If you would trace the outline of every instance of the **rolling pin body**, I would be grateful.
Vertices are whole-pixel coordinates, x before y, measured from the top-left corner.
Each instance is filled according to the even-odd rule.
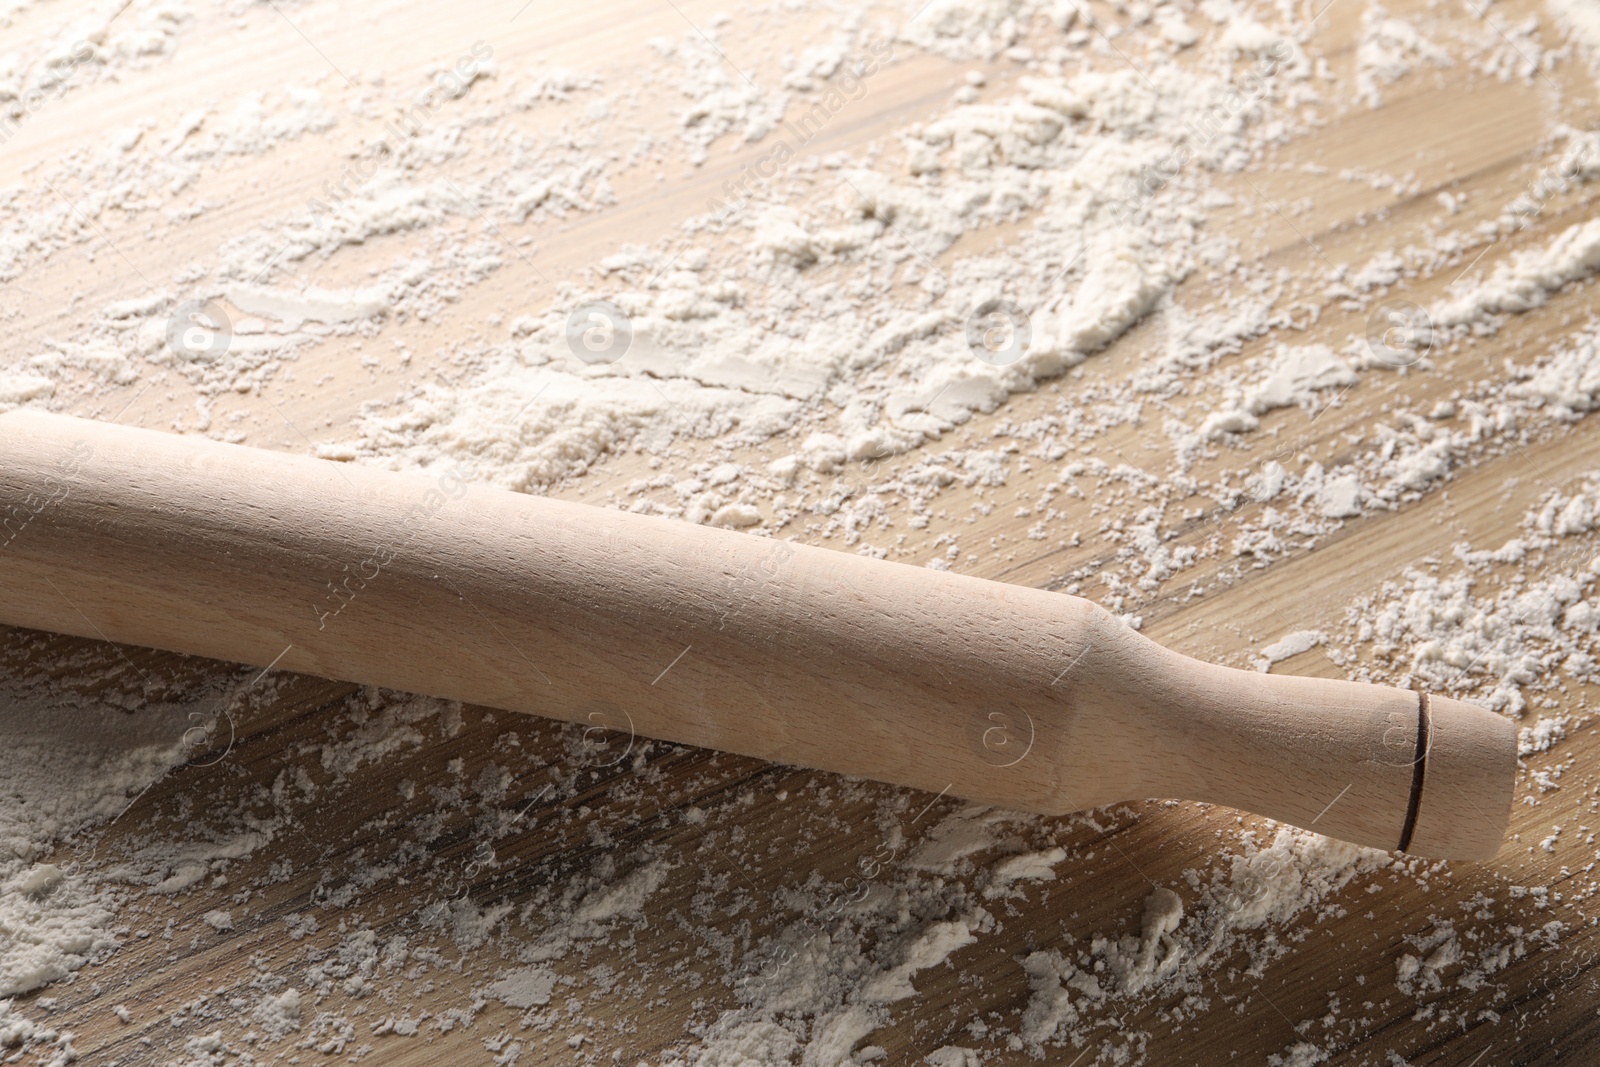
[[[1160,647],[1080,598],[652,517],[467,485],[456,476],[390,472],[19,409],[0,417],[0,622],[400,689],[891,782],[1048,814],[1155,796],[1222,803],[1370,846],[1448,858],[1488,858],[1498,849],[1508,818],[1515,763],[1515,731],[1502,717],[1457,701],[1367,684],[1245,672],[1201,663]]]

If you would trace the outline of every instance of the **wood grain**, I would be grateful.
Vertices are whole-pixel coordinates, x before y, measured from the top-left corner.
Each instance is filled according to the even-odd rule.
[[[914,842],[956,802],[683,747],[644,745],[624,768],[578,763],[575,735],[550,724],[466,706],[454,733],[428,719],[424,743],[341,777],[320,761],[362,724],[370,695],[349,686],[289,674],[240,696],[236,731],[155,786],[104,832],[67,843],[59,860],[118,854],[178,828],[203,838],[215,808],[249,803],[287,828],[215,883],[174,898],[128,889],[124,945],[112,958],[23,1002],[74,1034],[83,1063],[175,1063],[267,974],[297,974],[339,958],[341,913],[440,953],[426,977],[445,995],[387,1002],[336,990],[305,1013],[346,1013],[362,1030],[341,1055],[371,1043],[370,1063],[493,1062],[483,1042],[503,1029],[529,1042],[521,1063],[569,1063],[581,1055],[654,1063],[736,996],[723,984],[730,950],[778,930],[793,915],[752,913],[750,905],[818,879],[836,885],[883,851],[885,820]],[[1236,951],[1199,988],[1142,1002],[1103,1024],[1089,1050],[1053,1050],[1051,1063],[1106,1064],[1124,1031],[1149,1034],[1139,1051],[1153,1064],[1262,1063],[1305,1039],[1329,1050],[1329,1063],[1442,1067],[1586,1063],[1600,1054],[1593,865],[1595,731],[1587,726],[1525,763],[1507,849],[1491,863],[1435,865],[1413,860],[1359,876],[1277,934],[1279,951]],[[1546,115],[1536,87],[1460,67],[1421,72],[1387,88],[1382,111],[1330,112],[1323,127],[1223,185],[1254,212],[1216,219],[1289,279],[1300,340],[1339,340],[1365,317],[1325,294],[1330,267],[1427,238],[1440,190],[1467,194],[1461,224],[1489,220],[1538,174]],[[1209,556],[1139,606],[1146,636],[1195,658],[1246,667],[1261,644],[1296,628],[1338,630],[1351,606],[1459,543],[1495,547],[1517,534],[1520,515],[1546,491],[1578,486],[1600,449],[1592,416],[1466,457],[1444,490],[1349,522],[1340,532],[1260,566]],[[1017,958],[1038,948],[1137,933],[1142,900],[1158,885],[1200,902],[1185,873],[1214,874],[1220,848],[1261,823],[1209,805],[1136,803],[1017,831],[1067,851],[1056,882],[1034,885],[983,940],[916,978],[918,996],[894,1006],[891,1025],[870,1036],[890,1064],[913,1064],[942,1043],[977,1044],[972,1020],[1015,1021],[1030,992]],[[575,1053],[561,1032],[520,1032],[516,1013],[491,1000],[470,1025],[408,1037],[371,1030],[382,1018],[461,1002],[508,964],[497,941],[463,951],[423,908],[444,898],[537,911],[573,879],[647,847],[679,863],[624,943],[597,942],[556,965],[584,981],[607,965],[617,984],[583,1004],[587,1044]],[[228,234],[311,194],[329,174],[300,149],[242,163],[209,197],[229,206],[185,223],[112,222],[5,293],[9,330],[19,351],[71,333],[93,307],[141,293]],[[1100,594],[1091,577],[1118,554],[1101,523],[1134,517],[1140,503],[1102,480],[1071,539],[1030,540],[1026,509],[1057,476],[1043,463],[996,488],[952,486],[926,528],[885,537],[889,558],[919,564],[944,554],[940,534],[961,533],[960,572],[1029,587]],[[1583,282],[1417,375],[1365,380],[1314,423],[1298,409],[1269,414],[1262,438],[1196,469],[1205,477],[1267,455],[1275,431],[1329,466],[1406,397],[1414,407],[1451,397],[1556,344],[1592,314],[1594,286]],[[216,47],[180,86],[153,68],[108,92],[66,98],[0,155],[4,182],[88,139],[111,117],[177,112],[203,87],[314,77],[326,63],[280,22],[270,50],[218,31]],[[270,392],[217,396],[213,416],[255,445],[304,453],[308,441],[338,440],[360,403],[392,396],[403,373],[362,368],[358,351],[333,338]],[[63,694],[188,693],[225,679],[239,691],[254,674],[165,654],[7,630],[0,683],[29,691],[48,680]],[[648,35],[684,29],[673,9],[640,2],[608,8],[613,18],[537,5],[505,29],[506,12],[456,4],[463,49],[492,19],[497,52],[507,64],[559,53],[569,65],[621,71],[649,62]],[[660,239],[736,170],[740,154],[715,152],[705,168],[660,182],[641,172],[618,184],[618,207],[540,231],[540,270],[556,283],[628,243]],[[1398,961],[1445,921],[1478,931],[1469,916],[1486,908],[1496,930],[1566,924],[1554,941],[1532,940],[1485,984],[1406,992],[1396,985]],[[973,420],[930,448],[982,447],[1007,425],[1066,411],[1076,395],[1128,381],[1161,338],[1146,325],[1059,381]],[[320,16],[304,30],[344,66],[417,65],[443,55],[436,11],[418,5],[362,20]],[[854,148],[940,110],[966,67],[921,57],[889,70],[860,117],[826,129],[824,150]],[[552,296],[521,269],[494,275],[408,337],[417,352],[478,333],[487,316]],[[194,392],[176,381],[62,400],[76,412],[161,427],[192,418]],[[459,792],[504,755],[508,729],[548,770],[519,779],[494,804],[460,804],[420,837],[409,829],[440,805],[429,789]],[[1546,204],[1524,230],[1478,248],[1484,270],[1596,213],[1595,194],[1581,187]],[[1318,21],[1318,43],[1341,79],[1351,78],[1362,6],[1337,0]],[[648,471],[646,456],[616,455],[550,496],[598,503]],[[1565,91],[1561,120],[1583,128],[1598,119],[1593,84],[1576,61],[1537,75]],[[1138,461],[1163,446],[1150,425],[1120,425],[1084,446],[1083,456]],[[315,285],[356,284],[400,246],[380,241],[316,268]],[[527,830],[493,839],[494,863],[472,868],[488,809],[519,810],[533,800]],[[1421,192],[1399,197],[1338,176],[1340,167],[1415,174]],[[1202,545],[1235,527],[1198,500],[1180,543]],[[1585,713],[1597,695],[1578,683],[1540,694],[1543,713]],[[1345,678],[1346,669],[1316,649],[1276,667],[1307,677]],[[844,549],[820,521],[788,532],[805,542]],[[1519,1],[1493,6],[1497,26],[1544,11]],[[1457,274],[1446,268],[1407,294],[1425,304]],[[199,920],[211,908],[233,908],[237,928],[219,933]],[[673,462],[718,457],[712,444],[682,442]],[[1026,1053],[997,1047],[989,1064],[1037,1063]],[[683,17],[705,26],[715,7],[683,2]],[[447,361],[419,357],[416,376],[453,372]],[[793,449],[781,441],[748,451],[751,462]],[[328,920],[296,939],[290,916]],[[263,34],[279,16],[259,8],[248,16]],[[377,857],[390,859],[376,883],[360,879]],[[1546,791],[1529,775],[1568,768]],[[1309,211],[1280,215],[1270,207],[1304,200]],[[858,464],[839,475],[844,485],[869,477]],[[339,1057],[302,1049],[301,1063]],[[1229,360],[1261,354],[1269,337]],[[1553,852],[1539,845],[1560,824]]]

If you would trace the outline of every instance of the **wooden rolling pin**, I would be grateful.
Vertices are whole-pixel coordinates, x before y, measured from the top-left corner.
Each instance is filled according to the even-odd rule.
[[[1486,859],[1496,853],[1508,823],[1516,758],[1514,728],[1503,717],[1459,701],[1374,685],[1247,672],[1202,663],[1157,646],[1085,599],[680,522],[468,485],[452,474],[397,473],[19,409],[0,416],[0,622],[365,683],[568,720],[634,729],[641,735],[870,778],[1038,813],[1055,814],[1158,796],[1224,804],[1361,844],[1439,858]]]

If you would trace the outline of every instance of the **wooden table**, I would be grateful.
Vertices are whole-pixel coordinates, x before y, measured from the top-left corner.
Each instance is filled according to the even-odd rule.
[[[883,852],[887,826],[914,844],[960,803],[712,753],[641,743],[642,763],[591,770],[575,764],[574,730],[468,707],[452,722],[427,712],[381,762],[342,768],[368,699],[346,684],[277,676],[250,689],[233,738],[155,784],[114,825],[63,845],[62,862],[206,836],[246,812],[280,821],[270,840],[175,896],[127,891],[125,945],[107,960],[19,1002],[74,1038],[83,1063],[168,1063],[208,1051],[189,1042],[220,1028],[228,1050],[248,1052],[237,1015],[287,979],[305,994],[300,1031],[250,1052],[261,1061],[332,1062],[370,1043],[373,1063],[494,1062],[485,1038],[524,1042],[521,1063],[661,1061],[736,999],[725,980],[750,943],[796,918],[774,902],[815,876],[834,886]],[[1567,768],[1556,792],[1519,782],[1511,839],[1493,864],[1436,865],[1408,859],[1355,877],[1271,936],[1244,937],[1185,990],[1118,1001],[1097,1019],[1089,1046],[1051,1051],[1046,1063],[1107,1064],[1132,1033],[1130,1063],[1259,1064],[1305,1041],[1341,1064],[1580,1064],[1600,1055],[1592,850],[1578,826],[1596,810],[1594,731],[1586,726],[1526,763],[1526,772]],[[1243,173],[1217,179],[1241,206],[1215,224],[1252,237],[1252,255],[1283,269],[1294,326],[1249,343],[1224,369],[1283,339],[1340,343],[1366,316],[1326,294],[1334,263],[1360,265],[1378,250],[1423,242],[1440,192],[1465,193],[1464,220],[1491,218],[1539,173],[1549,121],[1589,126],[1600,116],[1594,82],[1575,58],[1530,80],[1490,78],[1467,64],[1420,71],[1386,88],[1383,109],[1327,110],[1325,124]],[[0,185],[23,184],[144,115],[174,118],[198,100],[369,71],[415,80],[485,38],[505,71],[543,63],[603,74],[612,88],[635,83],[652,62],[648,39],[710,25],[716,5],[614,0],[604,12],[539,4],[520,13],[471,1],[340,12],[316,4],[195,12],[181,55],[54,101],[0,151]],[[1600,457],[1600,422],[1584,418],[1470,457],[1444,487],[1256,568],[1220,551],[1129,605],[1150,637],[1195,656],[1242,666],[1291,629],[1344,632],[1346,610],[1424,558],[1448,560],[1454,544],[1495,547],[1516,534],[1523,511],[1553,486],[1571,491]],[[991,904],[999,927],[915,979],[917,990],[868,1041],[906,1065],[949,1043],[990,1050],[989,1064],[1036,1062],[970,1031],[973,1018],[1013,1027],[1031,992],[1019,958],[1040,947],[1083,949],[1094,935],[1138,935],[1143,899],[1164,886],[1198,906],[1187,870],[1209,879],[1244,828],[1273,832],[1230,811],[1151,801],[1072,818],[1015,822],[1015,843],[1066,850],[1053,882],[1028,883],[1022,899]],[[297,450],[343,438],[359,404],[453,369],[436,348],[482,332],[489,315],[545,306],[558,285],[624,245],[666,240],[758,147],[731,154],[719,147],[704,166],[623,166],[614,178],[616,204],[509,232],[536,239],[537,278],[514,259],[403,332],[416,361],[363,366],[391,328],[364,349],[333,336],[263,390],[212,396],[211,427],[257,446]],[[190,219],[102,211],[60,252],[31,266],[0,295],[14,354],[75,337],[105,304],[161,289],[228,238],[316,195],[353,136],[344,128],[306,134],[199,174],[191,196],[212,206]],[[1133,520],[1143,503],[1109,477],[1083,476],[1080,511],[1036,541],[1029,506],[1058,477],[1059,463],[1035,461],[999,487],[950,486],[925,530],[908,528],[904,504],[890,501],[889,557],[919,564],[945,554],[940,534],[960,533],[959,570],[1004,581],[1104,595],[1091,576],[1117,558],[1107,525]],[[625,934],[579,943],[555,966],[576,1003],[555,1030],[519,1030],[519,1011],[494,1001],[444,1033],[435,1024],[514,961],[502,935],[468,948],[453,922],[504,906],[511,924],[644,855],[676,864]],[[1199,479],[1248,464],[1286,438],[1325,462],[1385,420],[1396,403],[1420,410],[1560,341],[1592,313],[1595,289],[1585,281],[1410,377],[1369,375],[1321,417],[1293,407],[1264,417],[1269,430],[1195,465]],[[153,692],[177,700],[248,673],[156,653],[7,630],[0,683],[35,688],[54,669],[63,701]],[[915,453],[837,476],[855,486],[941,449],[1005,447],[1014,427],[1129,379],[1161,340],[1149,321],[1079,368]],[[909,51],[874,84],[871,109],[821,132],[818,153],[856,149],[943,109],[969,66]],[[195,389],[176,375],[111,387],[86,372],[57,396],[61,409],[155,427],[196,426]],[[1447,922],[1473,950],[1518,924],[1526,951],[1471,990],[1447,967],[1441,989],[1410,994],[1397,987],[1397,962]],[[1182,397],[1077,446],[1076,457],[1164,470],[1163,415],[1201,416]],[[1484,244],[1482,270],[1595,214],[1595,192],[1582,186],[1551,198],[1522,232]],[[362,997],[336,950],[356,928],[408,939],[416,975],[370,967]],[[411,238],[398,234],[302,267],[301,280],[326,287],[355,285]],[[1363,6],[1337,0],[1320,19],[1313,46],[1349,86]],[[645,456],[612,456],[551,494],[602,503],[647,471]],[[497,867],[472,866],[484,824],[554,783],[527,830],[496,840]],[[1197,496],[1169,503],[1197,511],[1174,543],[1212,549],[1242,519]],[[755,64],[775,45],[734,27],[722,42],[734,63]],[[670,97],[658,83],[639,97],[637,124],[667,128]],[[1340,678],[1347,672],[1315,649],[1273,669]],[[1588,688],[1565,683],[1542,713],[1587,714]],[[1339,177],[1342,167],[1412,179],[1405,195]],[[18,34],[38,33],[65,14],[50,4],[12,16]],[[1425,304],[1460,272],[1446,266],[1407,294]],[[710,442],[677,443],[675,467],[722,454]],[[845,549],[816,519],[780,533]],[[416,820],[438,806],[430,790],[457,798],[417,844]],[[1542,10],[1520,0],[1492,9],[1498,27]],[[528,763],[502,792],[484,781],[485,768]],[[581,106],[553,104],[524,123],[548,129]],[[991,99],[1015,82],[1017,66],[989,64]],[[314,1004],[303,975],[317,964],[335,990]],[[740,453],[742,462],[785,454],[798,443],[782,439]],[[1554,919],[1566,925],[1554,948],[1530,936]],[[344,1046],[321,1011],[353,1025]],[[1568,828],[1552,852],[1538,846],[1556,824]],[[1552,84],[1566,91],[1557,117],[1545,102]],[[215,909],[232,913],[232,930],[206,924]],[[1379,676],[1397,679],[1405,665],[1372,663]],[[802,29],[829,16],[790,15]]]

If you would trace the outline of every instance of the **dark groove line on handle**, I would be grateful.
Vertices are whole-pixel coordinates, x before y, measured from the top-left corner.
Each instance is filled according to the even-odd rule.
[[[1429,694],[1425,691],[1419,691],[1417,740],[1413,764],[1413,775],[1408,806],[1397,850],[1403,852],[1408,849],[1414,832],[1425,782],[1426,762],[1430,739],[1431,714]]]

